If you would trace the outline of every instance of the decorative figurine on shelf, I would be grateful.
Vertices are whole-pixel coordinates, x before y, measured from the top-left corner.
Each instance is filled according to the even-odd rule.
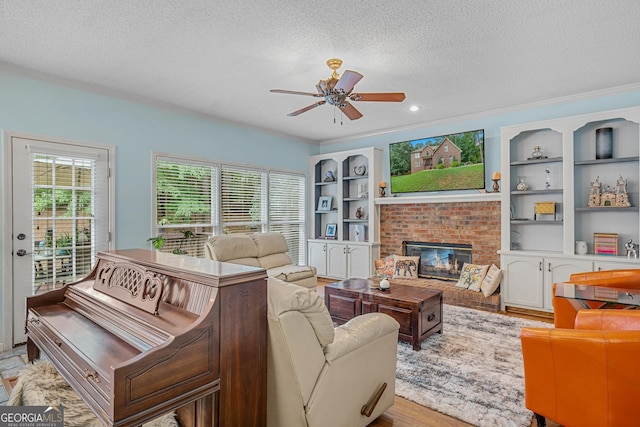
[[[354,171],[355,175],[360,176],[364,176],[366,173],[366,166],[364,165],[359,165],[354,167]]]
[[[587,207],[595,207],[600,206],[600,202],[601,184],[599,180],[599,176],[598,175],[595,181],[591,182],[591,186],[589,196]]]
[[[617,181],[616,186],[616,194],[620,194],[627,193],[627,180],[623,179],[624,178],[620,175]]]
[[[518,177],[518,181],[519,180],[516,186],[516,190],[521,191],[526,191],[528,188],[527,184],[524,181],[524,177]]]
[[[362,219],[363,215],[362,208],[360,207],[358,207],[355,213],[355,217],[358,219]]]
[[[625,243],[626,252],[627,258],[630,258],[635,259],[638,257],[639,245],[637,244],[632,243],[632,239],[629,239],[629,241]]]
[[[334,173],[330,170],[326,172],[326,175],[324,179],[324,182],[335,182],[336,180]]]
[[[379,184],[379,189],[380,197],[385,197],[386,195],[386,188],[387,184],[385,181],[381,181]]]
[[[527,158],[527,160],[535,160],[546,159],[547,157],[548,156],[544,156],[541,150],[541,148],[540,146],[536,146],[535,145],[534,150],[531,154],[531,157]]]
[[[602,191],[602,186],[598,176],[593,183],[592,181],[587,207],[627,207],[631,206],[627,190],[627,181],[620,175],[616,182],[616,186],[614,190],[609,186],[607,186],[606,190]]]
[[[551,171],[549,168],[545,168],[546,177],[545,182],[545,189],[549,190],[550,188],[551,190]]]

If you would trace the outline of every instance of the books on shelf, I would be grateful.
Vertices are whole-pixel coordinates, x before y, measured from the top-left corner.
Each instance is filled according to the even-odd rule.
[[[594,254],[601,255],[609,255],[614,256],[618,255],[618,234],[614,233],[594,233]]]

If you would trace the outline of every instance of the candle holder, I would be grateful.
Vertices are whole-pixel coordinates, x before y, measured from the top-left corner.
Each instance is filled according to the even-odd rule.
[[[492,192],[497,193],[501,192],[500,191],[499,184],[497,183],[501,180],[499,179],[494,179],[496,178],[492,179],[493,183]]]
[[[379,184],[379,191],[380,197],[385,197],[386,195],[386,183],[385,181],[381,181]]]

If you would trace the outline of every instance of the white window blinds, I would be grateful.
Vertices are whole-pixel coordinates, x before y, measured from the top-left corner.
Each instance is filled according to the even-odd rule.
[[[162,251],[187,254],[193,256],[204,257],[204,241],[211,235],[271,231],[281,232],[287,241],[293,262],[300,265],[305,263],[305,178],[303,174],[224,164],[159,155],[155,163],[156,205],[154,222],[156,236],[162,238]]]
[[[217,168],[213,166],[180,163],[173,161],[158,160],[156,167],[156,207],[157,211],[156,218],[157,224],[162,226],[175,225],[209,226],[215,223],[212,206],[212,199],[215,195],[214,191],[217,187]]]
[[[263,171],[223,165],[221,171],[221,223],[224,233],[260,232],[266,230],[267,218],[267,195],[266,172]]]
[[[304,252],[305,232],[305,176],[271,171],[269,175],[269,230],[283,233],[289,247],[289,252],[294,264],[302,264],[305,260]]]

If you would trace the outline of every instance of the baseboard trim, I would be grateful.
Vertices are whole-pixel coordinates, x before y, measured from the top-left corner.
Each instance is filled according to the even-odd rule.
[[[550,312],[541,311],[523,308],[517,307],[505,306],[505,312],[510,314],[531,317],[539,318],[540,320],[553,321],[554,317],[554,314]]]

